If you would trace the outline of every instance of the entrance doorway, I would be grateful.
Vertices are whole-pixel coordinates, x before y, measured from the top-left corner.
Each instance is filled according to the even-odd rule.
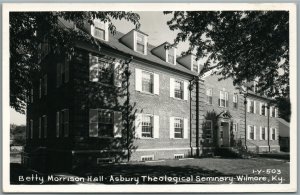
[[[228,122],[221,122],[220,129],[220,141],[219,145],[222,147],[229,147],[230,145],[230,123]]]

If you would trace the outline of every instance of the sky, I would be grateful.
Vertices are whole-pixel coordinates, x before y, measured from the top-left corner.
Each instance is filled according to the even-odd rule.
[[[153,12],[147,11],[149,12],[143,11],[145,12],[137,12],[140,16],[140,21],[141,25],[140,30],[145,33],[149,35],[148,38],[148,42],[152,45],[157,46],[167,41],[172,43],[176,36],[177,32],[175,31],[171,31],[167,25],[167,21],[171,19],[172,15],[173,14],[165,15],[161,12]],[[113,22],[119,32],[126,33],[136,27],[133,24],[125,20],[117,20]],[[14,109],[10,109],[10,117],[11,123],[19,125],[26,124],[26,115],[18,114]],[[184,51],[188,50],[188,42],[184,43],[180,43],[177,47],[177,55]]]

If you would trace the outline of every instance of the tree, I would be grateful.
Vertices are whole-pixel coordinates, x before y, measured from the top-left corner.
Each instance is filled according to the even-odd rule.
[[[182,54],[195,52],[198,59],[203,58],[207,58],[200,75],[209,70],[215,68],[219,70],[216,74],[221,75],[221,79],[232,78],[235,85],[240,85],[249,81],[252,81],[258,78],[258,86],[259,92],[267,92],[268,97],[287,97],[289,93],[289,11],[200,11],[202,12],[190,11],[186,12],[182,11],[176,11],[174,12],[163,12],[166,14],[173,14],[173,16],[167,23],[170,29],[179,31],[172,45],[176,45],[180,42],[189,41],[189,49]]]
[[[11,125],[10,132],[10,137],[12,141],[11,145],[16,145],[21,146],[25,145],[26,135],[26,126],[24,125]]]
[[[54,53],[65,53],[70,56],[74,50],[74,43],[78,40],[85,41],[101,48],[101,44],[95,39],[79,29],[83,26],[84,22],[87,22],[93,25],[93,19],[99,19],[109,24],[109,29],[113,34],[116,30],[116,28],[111,21],[118,19],[124,19],[131,22],[136,25],[136,29],[140,26],[138,14],[130,12],[10,12],[9,31],[10,29],[10,106],[20,113],[24,113],[26,108],[26,100],[32,85],[32,79],[36,73],[40,70],[40,65],[38,61],[39,44],[43,41],[43,35],[47,34],[47,39]],[[71,22],[79,28],[62,28],[58,21],[59,18]]]

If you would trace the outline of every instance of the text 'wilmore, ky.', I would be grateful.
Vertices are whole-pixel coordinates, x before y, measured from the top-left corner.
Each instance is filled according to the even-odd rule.
[[[262,176],[237,175],[235,176],[198,176],[193,175],[187,176],[169,176],[165,175],[161,176],[151,176],[147,175],[143,176],[125,176],[121,175],[99,176],[89,176],[85,177],[73,176],[58,176],[56,175],[40,176],[37,174],[33,174],[30,176],[19,176],[18,178],[20,183],[35,183],[39,184],[52,183],[62,184],[67,182],[70,183],[95,183],[126,184],[134,184],[159,183],[166,184],[189,183],[225,183],[229,184],[236,183],[270,183],[268,182],[277,183],[283,183],[284,179],[283,177],[276,175],[270,175],[270,177]]]

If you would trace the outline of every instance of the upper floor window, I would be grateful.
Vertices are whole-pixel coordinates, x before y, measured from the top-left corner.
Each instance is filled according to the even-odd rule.
[[[212,105],[212,89],[206,89],[207,103],[211,105]]]
[[[59,87],[63,83],[67,83],[69,80],[69,60],[68,58],[64,58],[66,59],[62,62],[57,63],[57,67],[56,71],[57,79],[56,79],[57,81],[56,86]]]
[[[183,81],[175,80],[174,89],[174,97],[177,98],[181,99],[185,98],[183,96],[184,92],[184,88],[183,84],[184,85]]]
[[[233,95],[233,106],[234,108],[238,108],[238,95],[234,94],[236,95]]]
[[[90,81],[95,82],[99,82],[107,84],[113,84],[114,80],[114,76],[113,63],[110,63],[105,60],[98,57],[99,56],[90,55],[89,79]]]
[[[271,113],[271,117],[276,117],[276,109],[278,108],[272,107]]]
[[[150,93],[153,93],[153,89],[154,81],[153,83],[154,77],[153,73],[148,72],[144,71],[142,71],[142,91]]]
[[[170,78],[170,97],[178,99],[187,100],[188,100],[188,85],[189,85],[187,81],[180,80],[172,78]]]
[[[139,91],[147,93],[155,94],[159,95],[159,75],[155,73],[146,71],[136,68],[135,75],[135,87],[137,91]]]
[[[267,104],[261,103],[260,104],[260,115],[266,116],[267,114]]]
[[[250,113],[254,113],[255,115],[256,111],[256,101],[252,100],[247,100],[247,111]]]
[[[147,41],[146,36],[140,33],[136,32],[136,51],[143,54],[146,54],[147,46]]]
[[[228,107],[228,92],[222,91],[220,91],[220,95],[219,104],[220,107]]]

